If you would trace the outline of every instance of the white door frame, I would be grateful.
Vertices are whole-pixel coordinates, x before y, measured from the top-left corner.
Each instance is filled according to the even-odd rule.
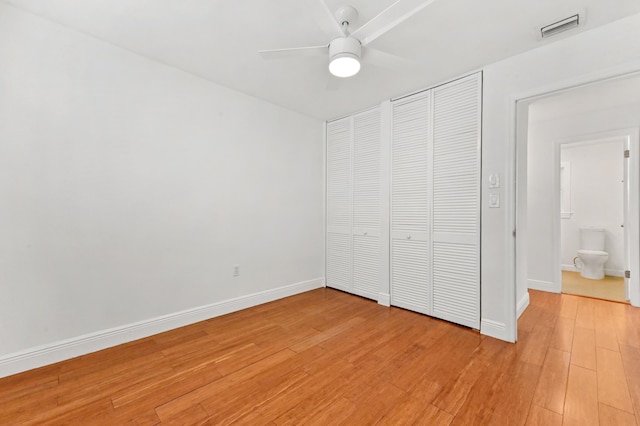
[[[511,202],[506,205],[507,228],[513,231],[513,238],[510,234],[505,240],[505,246],[510,254],[505,270],[505,277],[507,284],[504,301],[506,310],[505,329],[502,333],[508,341],[517,341],[517,322],[519,315],[528,306],[527,262],[526,243],[527,236],[526,225],[526,177],[527,173],[526,162],[528,116],[526,108],[532,101],[551,95],[567,91],[577,87],[594,84],[604,81],[640,75],[640,61],[637,60],[595,70],[586,74],[579,73],[567,78],[545,80],[537,86],[526,81],[517,84],[512,88],[515,92],[508,96],[508,125],[506,131],[509,138],[513,138],[513,143],[508,145],[506,155],[509,161],[505,174],[505,191],[511,198]],[[517,309],[519,302],[517,295],[523,287],[525,302],[521,310]]]
[[[513,244],[514,255],[512,275],[514,279],[514,284],[506,298],[512,301],[513,316],[514,320],[511,330],[513,341],[517,341],[517,319],[526,306],[521,309],[517,308],[519,302],[516,297],[518,287],[523,287],[528,296],[527,273],[527,254],[526,250],[527,240],[527,150],[528,109],[529,105],[537,100],[578,88],[600,83],[605,81],[624,78],[638,75],[640,71],[636,68],[623,71],[619,73],[611,72],[611,74],[604,73],[592,79],[561,82],[515,95],[511,99],[511,114],[513,118],[511,131],[515,138],[515,148],[512,154],[514,175],[513,196],[514,202],[511,206],[510,216],[512,215],[515,240]],[[630,263],[632,276],[640,274],[639,259],[635,258]],[[631,291],[632,306],[640,306],[640,287],[634,295]],[[628,232],[632,233],[633,227],[637,236],[640,225],[636,223],[631,226]],[[638,167],[635,167],[635,177],[632,176],[632,180],[637,183],[640,179],[638,175]],[[633,197],[634,202],[638,211],[638,197]],[[639,158],[630,157],[637,163]]]
[[[617,140],[623,142],[624,149],[630,149],[631,155],[625,168],[624,213],[625,269],[632,271],[630,279],[625,279],[626,288],[628,289],[630,301],[633,306],[640,306],[640,281],[638,264],[640,257],[640,236],[638,230],[640,222],[640,215],[638,207],[640,195],[640,181],[638,173],[640,153],[639,145],[640,141],[639,137],[640,133],[639,128],[627,128],[570,137],[554,141],[553,159],[554,165],[553,183],[554,193],[553,206],[556,213],[553,221],[552,234],[555,242],[554,247],[553,265],[555,277],[553,284],[554,290],[559,293],[562,289],[561,251],[561,210],[560,177],[561,150],[563,145],[582,144],[598,144]]]

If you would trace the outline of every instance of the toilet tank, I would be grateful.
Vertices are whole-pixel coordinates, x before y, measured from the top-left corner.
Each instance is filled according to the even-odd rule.
[[[586,250],[590,250],[605,251],[605,231],[603,228],[591,227],[581,228],[581,249]]]

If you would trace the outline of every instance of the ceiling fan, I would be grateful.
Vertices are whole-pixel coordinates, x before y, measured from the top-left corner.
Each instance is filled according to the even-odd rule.
[[[356,29],[352,34],[349,30],[349,26],[353,24],[359,14],[353,6],[344,6],[338,9],[334,15],[328,8],[323,0],[312,0],[322,28],[333,38],[327,45],[267,50],[258,52],[265,58],[278,58],[298,56],[308,56],[329,55],[329,70],[332,75],[339,77],[351,77],[359,72],[361,65],[361,60],[383,66],[392,67],[409,61],[399,57],[367,46],[371,42],[406,20],[436,0],[398,0],[376,16]]]

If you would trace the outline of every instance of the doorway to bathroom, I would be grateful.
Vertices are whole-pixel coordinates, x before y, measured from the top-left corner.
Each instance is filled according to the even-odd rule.
[[[628,238],[625,231],[626,201],[628,197],[628,158],[625,153],[630,152],[629,135],[622,131],[620,135],[590,135],[562,141],[556,145],[560,151],[556,158],[560,160],[556,167],[560,171],[558,180],[560,199],[560,249],[561,289],[565,293],[622,302],[629,302],[629,280],[625,278],[625,272],[628,268]]]
[[[638,214],[640,193],[640,150],[638,146],[640,123],[640,73],[601,81],[518,101],[517,113],[516,250],[516,297],[518,314],[526,307],[528,289],[571,293],[630,302],[633,306],[640,306],[640,219]],[[581,229],[601,230],[597,235],[604,236],[604,245],[581,247]],[[603,279],[599,279],[594,259],[602,265]],[[590,293],[580,291],[579,287],[585,283],[592,287]],[[606,181],[615,186],[602,189]],[[588,261],[586,279],[584,259]],[[628,270],[631,278],[624,278]],[[596,192],[601,193],[595,201]]]

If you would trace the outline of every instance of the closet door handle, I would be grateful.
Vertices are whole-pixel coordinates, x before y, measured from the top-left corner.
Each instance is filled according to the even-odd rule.
[[[411,239],[411,235],[408,235],[407,238],[409,241]]]

